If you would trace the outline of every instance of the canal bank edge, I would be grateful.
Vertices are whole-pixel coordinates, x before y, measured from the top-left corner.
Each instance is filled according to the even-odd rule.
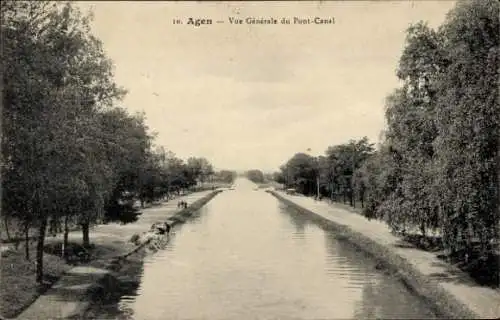
[[[428,304],[438,316],[453,319],[479,319],[484,317],[474,312],[467,306],[462,303],[451,293],[442,288],[437,281],[430,279],[419,271],[412,262],[399,255],[389,247],[379,243],[368,236],[353,230],[349,227],[334,221],[307,209],[271,190],[266,190],[279,200],[303,213],[307,213],[320,222],[325,224],[334,229],[338,237],[351,243],[374,258],[381,266],[395,276],[412,292]]]
[[[177,224],[184,223],[191,215],[202,207],[217,195],[224,191],[219,189],[209,194],[205,197],[194,202],[186,208],[181,210],[171,217],[165,221],[169,223],[172,227]]]
[[[115,277],[111,274],[112,270],[117,267],[121,269],[121,263],[124,262],[127,257],[137,253],[152,241],[154,239],[151,238],[140,244],[134,249],[129,252],[113,258],[104,268],[109,271],[96,280],[94,284],[87,290],[88,294],[87,295],[88,299],[82,301],[76,310],[69,318],[72,319],[78,319],[87,312],[87,311],[91,306],[91,301],[92,295],[109,290],[113,290],[114,285],[116,281]],[[222,190],[217,190],[212,192],[206,196],[194,202],[186,208],[182,209],[169,218],[164,222],[168,222],[172,227],[177,224],[181,224],[187,221],[190,216],[201,208],[218,194],[224,191]],[[142,259],[145,256],[144,251],[140,258]],[[119,273],[120,269],[115,271]]]
[[[145,251],[141,250],[149,244],[151,239],[140,244],[132,250],[126,253],[109,259],[102,267],[96,268],[89,266],[79,266],[75,267],[61,277],[58,282],[65,276],[71,276],[71,270],[78,268],[83,268],[96,269],[97,272],[90,276],[91,280],[89,284],[84,286],[79,295],[81,299],[77,303],[64,319],[81,319],[81,316],[90,308],[92,296],[99,292],[108,290],[112,290],[115,280],[112,272],[118,272],[122,265],[126,262],[126,258],[134,254],[141,254],[141,260],[145,255]],[[173,225],[185,222],[189,217],[212,199],[223,190],[218,189],[199,199],[194,202],[186,208],[178,211],[166,221]],[[29,309],[36,304],[33,302],[30,306],[22,312],[17,317],[11,318],[0,318],[0,320],[6,320],[21,319],[25,320],[44,319],[54,319],[54,314],[50,318],[48,314],[38,314],[37,317],[30,317],[29,314],[36,314]],[[71,306],[66,306],[67,302],[61,301],[53,301],[53,303],[61,304],[63,309],[71,308]]]
[[[172,216],[165,221],[172,227],[177,224],[185,222],[191,215],[202,207],[212,199],[218,194],[222,192],[222,190],[217,190],[212,192],[206,196],[194,202],[186,208],[182,209],[177,212]],[[140,244],[134,249],[127,253],[114,258],[113,261],[117,261],[125,259],[131,255],[137,252],[143,248],[151,242],[152,238],[149,239]]]

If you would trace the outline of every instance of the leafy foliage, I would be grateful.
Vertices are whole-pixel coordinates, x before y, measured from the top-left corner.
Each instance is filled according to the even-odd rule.
[[[245,174],[248,179],[255,183],[264,183],[265,181],[265,177],[262,171],[255,169],[253,170],[248,170]]]
[[[448,15],[444,24],[435,31],[421,21],[407,29],[406,45],[401,56],[397,75],[402,84],[386,100],[386,115],[387,125],[382,142],[375,151],[366,139],[329,147],[323,156],[313,158],[304,154],[296,154],[284,165],[276,179],[305,194],[310,194],[315,170],[319,170],[323,193],[336,201],[349,199],[350,205],[355,206],[358,198],[366,217],[385,220],[393,230],[405,233],[419,231],[424,239],[430,233],[441,235],[442,244],[449,257],[473,265],[478,273],[490,272],[491,282],[498,283],[498,269],[487,267],[497,266],[498,253],[492,244],[499,241],[500,127],[500,109],[498,100],[500,4],[494,0],[459,2]]]
[[[217,181],[228,184],[232,184],[236,178],[237,177],[237,173],[234,171],[226,170],[222,170],[220,171],[215,173],[215,175],[214,180]]]
[[[27,242],[29,228],[38,227],[37,262],[37,281],[42,281],[44,239],[49,221],[65,221],[65,246],[66,248],[70,221],[76,221],[81,227],[84,247],[90,245],[90,225],[104,221],[133,222],[138,213],[133,207],[136,198],[144,202],[157,200],[209,178],[213,172],[211,164],[205,158],[190,158],[187,163],[161,148],[153,150],[153,135],[149,134],[143,113],[132,115],[117,105],[127,92],[114,82],[112,61],[106,56],[101,43],[90,31],[91,15],[85,15],[70,3],[41,1],[4,1],[1,7],[3,87],[2,130],[2,215],[7,218],[17,219],[25,225]]]

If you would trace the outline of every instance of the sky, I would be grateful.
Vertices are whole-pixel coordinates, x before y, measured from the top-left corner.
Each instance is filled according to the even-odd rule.
[[[327,147],[365,136],[376,143],[384,126],[384,104],[386,96],[398,86],[396,71],[409,24],[423,20],[435,28],[443,22],[454,1],[399,1],[256,2],[83,2],[78,4],[85,10],[92,9],[94,16],[92,24],[93,33],[102,40],[106,53],[115,63],[115,81],[129,91],[122,103],[131,113],[145,111],[148,127],[157,134],[156,142],[183,159],[192,156],[204,156],[218,169],[274,171],[298,151],[316,155],[323,154]],[[243,18],[291,18],[291,24],[261,25],[230,25],[228,17]],[[335,24],[314,25],[293,24],[293,18],[335,18]],[[212,19],[212,24],[197,27],[186,23],[189,18]],[[173,19],[180,19],[184,24],[174,24]]]

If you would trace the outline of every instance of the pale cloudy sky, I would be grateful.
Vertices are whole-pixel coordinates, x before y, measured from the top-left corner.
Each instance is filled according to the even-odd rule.
[[[261,2],[88,2],[79,4],[86,9],[92,8],[95,17],[93,24],[94,32],[103,42],[108,55],[115,62],[117,82],[130,91],[123,104],[132,112],[145,111],[150,128],[158,133],[157,142],[181,157],[204,156],[218,168],[242,170],[253,168],[275,170],[296,152],[303,152],[310,148],[313,155],[322,154],[328,146],[367,136],[376,143],[384,124],[384,99],[398,84],[395,72],[404,43],[406,29],[410,23],[425,20],[432,26],[440,25],[455,1],[402,1]],[[335,25],[230,25],[227,17],[295,17],[335,17]],[[186,21],[188,17],[213,19],[214,24],[200,27],[172,24],[174,17]],[[224,24],[216,24],[215,20],[224,20]]]

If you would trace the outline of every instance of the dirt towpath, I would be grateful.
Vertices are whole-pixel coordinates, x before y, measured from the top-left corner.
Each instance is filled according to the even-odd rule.
[[[125,225],[116,224],[98,225],[91,232],[91,241],[98,250],[92,254],[97,257],[87,265],[76,266],[63,275],[47,292],[42,295],[16,318],[24,320],[47,319],[65,319],[77,316],[82,311],[82,304],[88,297],[89,290],[101,279],[109,273],[108,268],[113,258],[128,253],[137,247],[129,241],[133,234],[140,234],[149,230],[154,222],[163,222],[180,210],[177,206],[178,201],[185,200],[189,205],[211,194],[214,191],[203,191],[186,195],[167,202],[143,210],[137,222]],[[82,232],[72,232],[69,237],[71,241],[81,242]],[[47,243],[61,241],[62,235],[52,238],[47,238]]]

